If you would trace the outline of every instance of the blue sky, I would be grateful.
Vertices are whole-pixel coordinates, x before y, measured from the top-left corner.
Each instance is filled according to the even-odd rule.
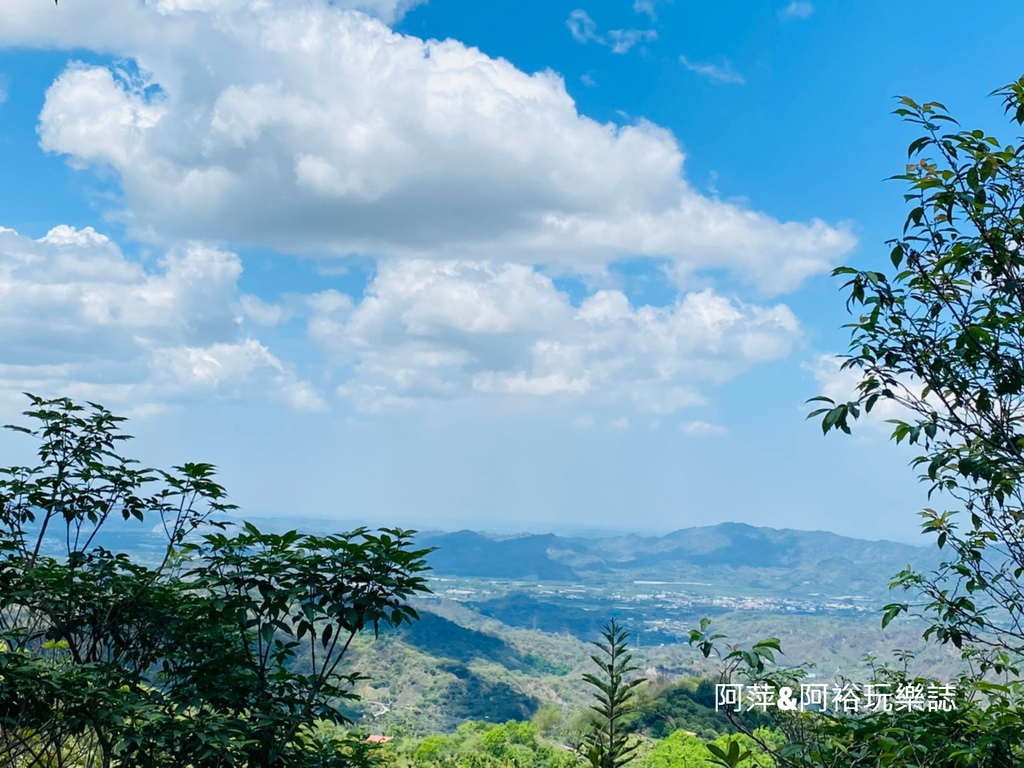
[[[911,133],[890,115],[897,94],[944,101],[962,121],[1006,136],[998,103],[984,95],[1022,73],[1016,37],[1024,9],[1006,1],[968,19],[962,3],[593,1],[343,0],[103,0],[10,0],[0,16],[0,407],[6,422],[22,407],[21,391],[94,399],[131,416],[138,456],[153,465],[202,459],[217,464],[233,498],[246,512],[512,530],[581,527],[661,531],[728,520],[912,541],[924,499],[902,452],[888,445],[884,425],[867,423],[851,438],[825,438],[803,418],[805,399],[849,387],[831,357],[845,347],[843,302],[830,268],[842,263],[879,266],[904,217],[901,188],[884,178],[901,170]],[[16,462],[14,437],[0,443]]]

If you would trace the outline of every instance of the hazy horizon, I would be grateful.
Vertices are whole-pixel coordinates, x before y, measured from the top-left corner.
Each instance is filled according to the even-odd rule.
[[[275,528],[292,527],[302,528],[306,524],[335,523],[339,530],[350,530],[357,527],[379,528],[384,527],[414,528],[420,534],[470,532],[488,536],[504,538],[553,534],[565,538],[581,538],[590,539],[632,536],[658,538],[690,530],[732,525],[749,525],[753,528],[804,533],[824,533],[864,541],[890,542],[933,549],[935,542],[924,534],[905,539],[867,536],[849,536],[822,529],[807,529],[748,523],[739,521],[726,521],[673,528],[656,528],[640,529],[610,526],[593,526],[546,523],[542,521],[512,521],[490,520],[467,521],[460,519],[424,518],[417,522],[410,518],[340,518],[328,516],[280,515],[247,515],[239,509],[230,517],[252,522],[257,525],[270,522]]]

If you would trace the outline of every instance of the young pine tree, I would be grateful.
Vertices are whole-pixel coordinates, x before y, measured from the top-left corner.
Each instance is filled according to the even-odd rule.
[[[629,744],[627,735],[621,728],[622,717],[630,711],[635,687],[642,683],[642,678],[626,682],[626,676],[637,669],[628,650],[629,633],[613,619],[602,629],[601,640],[593,642],[600,652],[591,656],[598,669],[597,674],[585,673],[582,678],[595,689],[594,693],[597,703],[590,708],[597,716],[585,744],[586,756],[593,768],[620,768],[632,760],[637,746]]]

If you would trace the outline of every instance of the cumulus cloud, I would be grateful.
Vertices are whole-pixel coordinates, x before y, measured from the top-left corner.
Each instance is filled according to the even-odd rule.
[[[721,64],[692,61],[682,54],[679,58],[681,64],[689,71],[700,75],[716,83],[744,85],[745,81],[741,75],[733,70],[729,62],[725,61]]]
[[[643,120],[627,125],[601,124],[579,113],[560,76],[547,70],[530,75],[454,40],[424,41],[388,27],[415,3],[397,1],[110,0],[94,7],[72,4],[55,16],[35,0],[11,0],[0,29],[0,45],[91,50],[110,57],[112,64],[71,63],[49,87],[38,125],[41,146],[77,167],[116,175],[123,191],[118,215],[133,236],[159,245],[163,259],[143,265],[94,232],[59,228],[38,242],[11,234],[0,257],[12,302],[0,311],[0,330],[7,331],[4,382],[49,382],[153,404],[180,397],[270,397],[303,409],[326,406],[316,390],[259,338],[301,316],[317,349],[291,348],[304,363],[326,350],[330,361],[317,380],[365,411],[460,400],[569,404],[601,411],[603,425],[636,413],[671,414],[704,402],[709,388],[790,352],[801,333],[796,319],[784,304],[753,303],[706,288],[720,271],[765,297],[793,290],[855,247],[850,228],[817,220],[787,223],[742,204],[700,194],[685,179],[683,150],[671,132]],[[203,242],[266,246],[290,253],[365,255],[377,261],[376,275],[360,299],[332,290],[281,299],[245,295],[238,289],[239,257]],[[608,275],[611,263],[640,257],[656,260],[680,293],[670,306],[637,306],[610,282],[588,281],[589,295],[575,301],[555,287],[550,275]],[[654,35],[653,29],[603,32],[580,10],[572,33],[622,52]],[[657,4],[637,1],[636,11],[652,15]]]
[[[276,357],[262,344],[254,339],[248,338],[236,343],[219,343],[204,347],[178,347],[156,350],[151,367],[157,384],[179,389],[240,399],[260,390],[269,391],[277,398],[300,410],[323,410],[326,406],[322,398],[310,384],[298,379],[291,368]]]
[[[670,413],[704,402],[702,385],[725,382],[760,362],[787,356],[800,335],[799,325],[788,307],[749,305],[708,290],[684,294],[670,307],[634,306],[620,290],[599,290],[576,306],[547,277],[524,265],[481,262],[416,260],[383,264],[359,304],[333,291],[310,297],[310,335],[332,353],[337,364],[348,371],[338,393],[366,411],[412,405],[422,401],[474,397],[497,397],[624,408],[646,413]]]
[[[0,390],[77,395],[140,408],[194,395],[234,397],[243,392],[283,400],[299,409],[322,406],[313,389],[257,340],[246,336],[239,320],[243,297],[236,288],[242,265],[235,254],[194,243],[168,251],[151,270],[124,255],[114,242],[93,230],[59,226],[37,241],[0,227],[0,359]]]
[[[339,2],[335,0],[334,5],[343,8],[348,8],[374,16],[387,23],[393,23],[404,17],[406,13],[417,6],[426,4],[427,0],[343,0]]]
[[[643,121],[625,126],[598,123],[578,113],[561,77],[549,70],[529,75],[456,41],[426,41],[394,32],[378,19],[318,0],[284,0],[274,4],[221,0],[111,0],[98,6],[70,5],[56,16],[35,0],[12,0],[0,32],[0,44],[90,48],[136,61],[138,70],[78,64],[67,69],[49,89],[39,125],[42,146],[79,166],[105,166],[119,174],[124,193],[124,217],[134,233],[158,239],[193,238],[233,241],[294,251],[363,253],[382,258],[472,258],[588,269],[623,257],[648,256],[670,259],[681,276],[701,269],[725,269],[769,292],[791,291],[808,275],[824,271],[856,244],[848,228],[819,222],[782,222],[748,208],[702,196],[684,179],[682,149],[669,131]],[[578,34],[596,36],[621,52],[648,36],[648,31],[626,30],[602,36],[579,15]],[[407,4],[376,3],[378,14],[391,19]]]
[[[0,396],[22,390],[89,398],[139,412],[184,399],[271,399],[301,410],[328,407],[314,386],[252,334],[252,328],[269,328],[296,318],[305,322],[312,349],[292,344],[291,351],[305,361],[327,352],[328,363],[321,370],[343,400],[366,412],[447,402],[498,402],[527,409],[549,405],[577,414],[600,410],[611,425],[624,426],[632,413],[669,414],[705,403],[707,388],[727,381],[762,362],[788,356],[801,334],[796,318],[786,306],[750,304],[709,289],[681,293],[671,306],[635,305],[617,288],[601,288],[575,302],[535,267],[509,262],[413,259],[383,261],[359,300],[333,289],[265,301],[237,289],[242,265],[236,254],[192,242],[169,250],[154,264],[126,257],[112,240],[92,230],[60,226],[37,241],[0,229]]]

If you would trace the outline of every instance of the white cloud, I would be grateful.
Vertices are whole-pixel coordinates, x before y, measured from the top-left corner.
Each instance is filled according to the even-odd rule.
[[[153,358],[152,368],[157,384],[170,391],[179,390],[239,399],[262,392],[299,410],[323,410],[326,406],[322,398],[310,384],[298,379],[291,368],[276,357],[262,344],[253,339],[249,338],[237,343],[219,343],[204,347],[180,347],[157,350]]]
[[[133,234],[165,247],[160,264],[143,266],[91,231],[55,230],[41,243],[18,238],[22,250],[45,253],[17,282],[15,308],[54,271],[65,291],[0,316],[0,329],[31,323],[52,303],[52,316],[34,326],[41,343],[26,343],[11,360],[11,375],[109,391],[154,404],[178,397],[268,397],[306,408],[324,407],[314,388],[258,337],[304,314],[310,337],[331,353],[321,381],[366,411],[449,400],[574,404],[587,408],[669,414],[705,402],[706,390],[762,362],[787,356],[801,332],[788,307],[744,302],[709,289],[708,272],[725,270],[767,295],[788,291],[827,269],[856,243],[847,226],[782,221],[744,206],[698,194],[683,175],[684,154],[671,132],[642,120],[628,126],[602,125],[579,114],[559,75],[548,71],[529,75],[456,41],[427,41],[396,33],[380,21],[321,0],[284,0],[273,4],[231,0],[112,0],[93,9],[72,5],[58,16],[42,12],[35,0],[12,0],[0,32],[0,45],[81,48],[125,58],[118,65],[71,64],[49,88],[39,124],[40,144],[78,167],[111,169],[122,181],[124,209],[117,212]],[[265,300],[239,292],[240,260],[233,254],[192,242],[244,242],[294,252],[365,254],[377,259],[377,275],[359,301],[335,291]],[[683,292],[670,307],[636,306],[601,276],[616,259],[656,258]],[[581,10],[573,33],[621,52],[654,34],[653,30],[600,31]],[[591,275],[591,294],[577,307],[553,285],[548,274]],[[371,10],[391,21],[412,4],[380,1]],[[61,247],[71,254],[61,266],[51,264]],[[318,353],[293,347],[305,362]],[[605,424],[626,416],[602,411]]]
[[[767,361],[788,356],[801,335],[797,320],[785,305],[755,305],[706,290],[684,293],[670,307],[636,306],[614,287],[592,291],[577,305],[537,268],[519,264],[460,260],[392,260],[381,262],[361,300],[333,290],[264,301],[238,290],[241,262],[235,254],[195,243],[172,248],[154,263],[127,258],[111,240],[93,230],[59,226],[37,241],[0,229],[0,399],[22,390],[100,401],[135,415],[154,413],[168,403],[186,400],[266,399],[309,411],[328,407],[316,389],[251,333],[250,323],[266,329],[298,316],[306,319],[309,339],[329,355],[321,374],[352,407],[370,412],[449,401],[499,405],[503,411],[551,407],[575,420],[596,412],[609,428],[627,428],[634,414],[671,414],[705,403],[706,391]],[[315,350],[292,344],[291,351],[305,361],[317,356]]]
[[[687,70],[705,77],[713,82],[725,84],[745,84],[744,78],[738,73],[734,71],[728,61],[718,64],[691,61],[684,55],[680,55],[679,60]]]
[[[657,39],[657,34],[655,30],[651,29],[644,30],[634,29],[617,29],[608,31],[609,44],[613,53],[620,54],[626,53],[638,43],[649,42]]]
[[[106,163],[116,168],[125,168],[144,151],[144,137],[166,114],[166,108],[159,104],[149,103],[142,94],[147,83],[143,81],[115,78],[115,73],[105,68],[72,64],[49,90],[47,100],[40,116],[40,138],[44,150],[62,146],[74,165],[83,169],[91,163]],[[73,101],[73,109],[67,109],[67,100]],[[61,96],[65,101],[65,108],[60,107]],[[62,90],[72,83],[72,90]]]
[[[566,23],[574,40],[581,43],[586,43],[592,41],[603,43],[603,38],[597,34],[597,27],[596,23],[585,10],[579,9],[572,10]]]
[[[819,222],[786,223],[749,209],[702,196],[685,180],[681,147],[669,131],[645,122],[619,127],[581,117],[558,74],[547,71],[529,75],[456,41],[426,41],[396,33],[377,20],[315,0],[284,0],[274,4],[219,0],[138,4],[133,0],[110,0],[96,7],[73,4],[56,16],[35,0],[10,0],[0,32],[0,45],[85,48],[135,60],[144,76],[91,65],[72,65],[50,88],[39,124],[42,146],[79,166],[107,166],[119,174],[125,198],[121,215],[134,234],[165,242],[186,239],[229,241],[296,251],[362,253],[383,258],[468,258],[593,269],[616,259],[643,255],[671,259],[680,275],[703,269],[725,269],[769,292],[792,290],[807,276],[825,271],[856,244],[849,229]],[[599,36],[614,49],[624,50],[654,31],[622,30],[602,36],[579,15],[578,34]]]
[[[339,2],[335,0],[334,4],[338,7],[351,9],[363,12],[376,17],[387,23],[393,23],[401,19],[411,10],[417,6],[426,4],[428,0],[343,0]]]
[[[634,0],[633,5],[633,12],[645,14],[650,17],[652,22],[657,20],[656,4],[656,0]]]
[[[785,20],[798,19],[805,19],[812,15],[814,8],[812,3],[801,0],[792,0],[787,5],[778,11],[779,17]]]
[[[669,307],[633,306],[619,290],[598,290],[577,306],[546,277],[528,266],[479,262],[418,260],[383,264],[360,304],[332,291],[311,298],[310,334],[349,372],[338,393],[369,411],[433,400],[488,397],[523,398],[654,413],[671,413],[704,402],[703,385],[726,382],[760,362],[786,357],[801,334],[796,319],[785,305],[760,306],[741,303],[708,290],[683,295]]]
[[[427,0],[332,0],[332,5],[340,9],[357,11],[379,19],[386,23],[391,24],[401,20],[407,12],[420,5],[426,4]],[[163,17],[173,17],[196,13],[212,13],[237,10],[252,4],[242,0],[149,0],[148,5]]]
[[[235,254],[196,244],[170,249],[151,270],[124,256],[116,244],[94,230],[59,226],[37,241],[0,227],[0,359],[0,389],[89,397],[138,408],[174,399],[210,395],[235,397],[241,394],[284,400],[299,408],[317,407],[316,393],[259,342],[247,336],[238,321],[244,298],[236,288],[242,265]]]
[[[638,43],[652,41],[658,38],[655,30],[626,29],[610,30],[606,35],[597,33],[597,25],[587,12],[581,9],[576,9],[571,12],[566,24],[574,40],[584,44],[592,42],[608,47],[616,54],[625,54]]]
[[[280,305],[267,303],[254,296],[247,295],[240,297],[240,306],[245,317],[260,325],[267,326],[274,326],[280,323],[286,316],[285,309]]]

